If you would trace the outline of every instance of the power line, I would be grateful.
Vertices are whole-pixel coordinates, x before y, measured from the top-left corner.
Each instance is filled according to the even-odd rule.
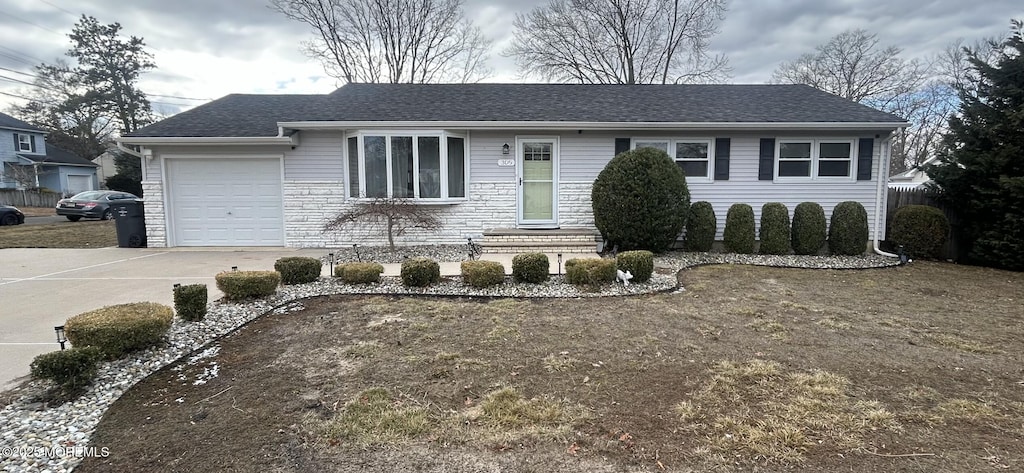
[[[7,11],[0,10],[0,14],[1,14],[30,25],[35,26],[39,28],[53,33],[62,36],[64,34],[57,31],[47,27],[40,25],[36,23],[19,17],[6,12]]]
[[[33,78],[38,79],[39,77],[35,75],[28,73],[23,72],[12,69],[7,68],[0,66],[0,70],[2,70],[18,74],[27,76]]]
[[[76,18],[80,15],[75,13],[61,7],[47,0],[39,0],[42,2],[55,8],[56,9],[76,17]]]
[[[6,80],[23,84],[31,86],[36,86],[36,84],[35,84],[17,79],[8,77],[6,76],[0,75],[0,80]]]
[[[0,45],[0,49],[6,50],[8,52],[0,51],[0,54],[18,62],[21,62],[30,65],[34,65],[37,63],[29,60],[31,59],[40,63],[45,62],[45,61],[30,55],[18,51],[3,45]]]
[[[147,96],[176,99],[186,100],[203,101],[210,101],[213,99],[207,98],[197,98],[177,96],[146,93]]]

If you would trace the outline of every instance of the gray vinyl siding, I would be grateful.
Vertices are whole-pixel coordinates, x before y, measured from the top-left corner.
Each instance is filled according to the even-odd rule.
[[[877,169],[880,157],[881,140],[872,132],[827,132],[775,131],[763,133],[672,132],[668,131],[646,132],[627,131],[623,132],[590,131],[561,133],[525,132],[473,132],[471,142],[472,182],[509,182],[515,180],[515,168],[497,166],[498,158],[516,159],[516,136],[559,136],[559,183],[593,182],[613,155],[615,138],[730,138],[730,180],[709,182],[693,182],[689,184],[692,201],[709,201],[714,208],[718,222],[717,238],[721,240],[728,208],[735,203],[751,204],[759,223],[761,207],[767,202],[781,202],[789,208],[790,214],[800,202],[811,201],[822,205],[828,218],[837,203],[849,200],[860,202],[867,209],[870,229],[874,229],[874,209],[877,192]],[[758,180],[759,139],[770,138],[874,138],[872,173],[872,180],[860,181],[814,181],[779,183],[769,180]],[[508,156],[500,155],[503,143],[509,143],[512,150]],[[856,174],[856,158],[850,171]]]
[[[299,145],[293,150],[286,151],[284,165],[285,179],[290,180],[325,181],[330,180],[344,180],[344,134],[340,132],[316,131],[302,131],[299,136]]]
[[[0,161],[16,161],[15,154],[46,155],[45,135],[40,133],[24,132],[6,129],[0,129]],[[14,137],[14,133],[21,134],[27,134],[35,137],[35,153],[19,151],[15,148]]]

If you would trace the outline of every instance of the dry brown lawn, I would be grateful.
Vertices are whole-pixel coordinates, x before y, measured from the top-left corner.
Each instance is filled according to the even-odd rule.
[[[685,292],[629,298],[564,300],[486,300],[365,297],[323,297],[304,301],[304,310],[265,316],[221,342],[219,355],[196,365],[167,368],[133,387],[104,417],[91,444],[110,447],[111,457],[87,459],[77,471],[717,471],[1021,471],[1024,464],[1024,374],[1022,370],[1024,274],[938,263],[921,262],[895,269],[852,271],[803,270],[721,265],[682,271]],[[191,378],[217,363],[219,377],[195,386]]]
[[[6,226],[0,227],[0,248],[96,248],[114,246],[118,245],[114,220],[101,221],[95,220],[82,220],[78,222],[65,221],[49,224]]]

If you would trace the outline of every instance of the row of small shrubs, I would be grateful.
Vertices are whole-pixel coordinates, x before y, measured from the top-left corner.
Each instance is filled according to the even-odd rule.
[[[793,253],[800,255],[816,255],[827,240],[831,253],[841,255],[858,255],[864,253],[868,240],[867,213],[862,204],[854,201],[838,203],[834,210],[826,232],[826,219],[822,208],[818,203],[806,202],[797,205],[791,221],[785,204],[774,202],[762,206],[759,232],[755,232],[755,218],[753,208],[747,204],[737,203],[729,207],[722,239],[726,250],[733,253],[754,254],[756,241],[760,240],[759,253],[765,254],[783,255]],[[711,251],[718,221],[710,203],[702,201],[693,204],[683,246],[689,251]]]

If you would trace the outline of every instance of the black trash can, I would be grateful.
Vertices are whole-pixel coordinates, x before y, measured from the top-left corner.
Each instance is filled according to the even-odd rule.
[[[130,200],[120,200],[111,204],[114,219],[116,223],[116,227],[118,246],[124,248],[138,248],[146,246],[146,235],[144,215],[144,207],[142,199],[134,199]]]

